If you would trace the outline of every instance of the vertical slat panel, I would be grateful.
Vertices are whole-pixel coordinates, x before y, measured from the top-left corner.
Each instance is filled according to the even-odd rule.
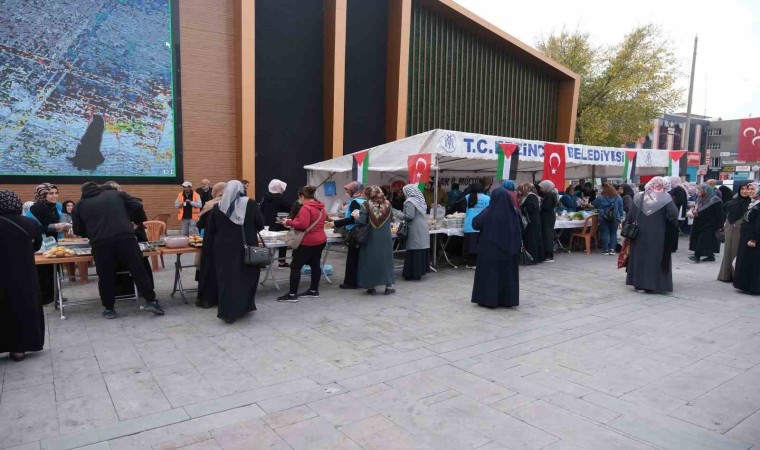
[[[559,89],[559,82],[544,72],[515,58],[510,51],[482,38],[469,30],[464,30],[448,19],[421,5],[419,0],[413,0],[409,60],[409,98],[407,124],[408,136],[436,128],[440,128],[510,137],[543,140],[555,140]]]

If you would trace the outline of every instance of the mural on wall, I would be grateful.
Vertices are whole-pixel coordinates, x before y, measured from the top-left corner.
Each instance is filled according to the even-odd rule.
[[[0,86],[0,178],[21,182],[41,177],[59,181],[76,178],[138,178],[143,181],[172,181],[181,176],[181,153],[179,144],[177,92],[174,67],[173,48],[176,44],[172,34],[174,14],[172,0],[0,0]]]

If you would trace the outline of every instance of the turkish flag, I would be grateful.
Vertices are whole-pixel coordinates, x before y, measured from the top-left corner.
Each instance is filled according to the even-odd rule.
[[[740,120],[738,151],[738,160],[749,162],[756,162],[760,161],[760,117],[745,119]]]
[[[566,152],[565,145],[557,144],[545,143],[544,150],[543,180],[549,180],[553,182],[558,189],[562,189],[565,183]]]
[[[408,158],[409,182],[412,184],[424,183],[430,181],[430,176],[432,159],[432,155],[428,153],[424,153],[422,154],[410,155]]]

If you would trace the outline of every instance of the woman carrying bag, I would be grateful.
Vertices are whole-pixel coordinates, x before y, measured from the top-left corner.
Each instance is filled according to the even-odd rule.
[[[326,244],[327,239],[324,229],[324,225],[327,217],[323,203],[315,199],[316,186],[304,186],[299,192],[299,200],[302,205],[295,219],[286,219],[283,225],[303,234],[299,245],[293,245],[293,256],[290,266],[290,286],[289,293],[277,298],[279,302],[297,303],[300,297],[311,298],[319,298],[319,285],[321,274],[321,256]],[[301,270],[306,264],[311,268],[311,283],[309,289],[301,293],[297,292],[301,275]]]
[[[245,249],[247,245],[258,245],[258,232],[263,229],[263,218],[256,202],[245,196],[243,184],[236,179],[227,183],[220,201],[208,214],[204,241],[213,245],[213,261],[218,289],[218,317],[230,324],[252,311],[256,310],[255,297],[262,267],[245,264]]]
[[[406,248],[404,265],[402,275],[405,280],[419,280],[426,274],[430,264],[429,259],[430,238],[429,229],[425,213],[426,207],[424,198],[417,185],[409,184],[402,188],[406,199],[403,206],[403,217],[407,225]]]

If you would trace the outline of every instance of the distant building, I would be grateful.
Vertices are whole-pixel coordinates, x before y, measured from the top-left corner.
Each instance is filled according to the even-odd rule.
[[[707,141],[706,160],[709,165],[708,176],[710,178],[725,180],[737,180],[756,179],[760,166],[758,158],[740,156],[739,151],[742,123],[749,119],[740,119],[724,120],[720,119],[711,121],[706,133]]]
[[[648,134],[635,143],[629,143],[626,147],[633,148],[671,150],[683,150],[684,133],[686,122],[686,113],[668,113],[652,121],[652,129]],[[700,162],[704,164],[705,158],[707,130],[710,123],[710,117],[692,114],[689,136],[688,152],[699,152],[702,157]],[[686,166],[687,158],[682,158],[682,164],[681,173],[686,175],[687,181],[693,182],[697,180],[698,166]]]

